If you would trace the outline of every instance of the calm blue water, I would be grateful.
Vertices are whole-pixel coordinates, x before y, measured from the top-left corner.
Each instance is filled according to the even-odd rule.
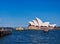
[[[24,31],[13,31],[11,35],[6,36],[2,38],[0,38],[0,44],[60,44],[60,30],[53,30],[46,33],[44,31],[38,30],[37,31],[33,30],[26,30]]]

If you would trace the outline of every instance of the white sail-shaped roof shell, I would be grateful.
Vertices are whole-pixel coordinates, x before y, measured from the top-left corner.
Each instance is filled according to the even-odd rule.
[[[55,24],[50,24],[49,26],[55,27],[57,25]]]
[[[34,23],[30,21],[29,24],[34,25],[36,25]]]
[[[43,23],[40,19],[36,17],[36,19],[38,23],[38,24],[40,27]]]
[[[35,20],[33,20],[33,21],[36,27],[37,25],[38,27],[38,22]]]
[[[46,27],[50,26],[55,27],[57,25],[55,24],[51,24],[48,22],[42,22],[42,20],[36,17],[36,20],[30,21],[29,24],[36,26],[46,26]]]
[[[41,25],[43,26],[47,26],[48,27],[49,26],[49,22],[45,22]]]

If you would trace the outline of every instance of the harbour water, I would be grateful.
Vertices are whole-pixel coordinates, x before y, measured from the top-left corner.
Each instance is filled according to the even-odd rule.
[[[0,44],[60,44],[60,30],[49,30],[49,32],[45,32],[41,30],[30,30],[18,31],[14,30],[11,35],[8,35],[4,37],[0,38]]]

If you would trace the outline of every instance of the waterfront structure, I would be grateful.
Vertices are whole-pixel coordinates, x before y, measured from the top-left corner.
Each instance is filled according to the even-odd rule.
[[[57,25],[55,24],[50,24],[50,22],[44,22],[40,19],[36,17],[36,19],[32,21],[29,22],[29,27],[27,28],[32,29],[36,29],[47,28],[52,29]]]
[[[14,28],[6,27],[0,27],[0,37],[2,37],[6,35],[8,35],[12,33],[12,29]]]

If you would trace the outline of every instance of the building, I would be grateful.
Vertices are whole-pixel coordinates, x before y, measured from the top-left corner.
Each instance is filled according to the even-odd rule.
[[[36,17],[36,19],[32,21],[29,22],[29,27],[27,28],[32,29],[38,29],[45,28],[43,29],[48,28],[51,29],[49,28],[53,29],[56,25],[57,24],[50,24],[50,22],[44,22],[40,19]]]

